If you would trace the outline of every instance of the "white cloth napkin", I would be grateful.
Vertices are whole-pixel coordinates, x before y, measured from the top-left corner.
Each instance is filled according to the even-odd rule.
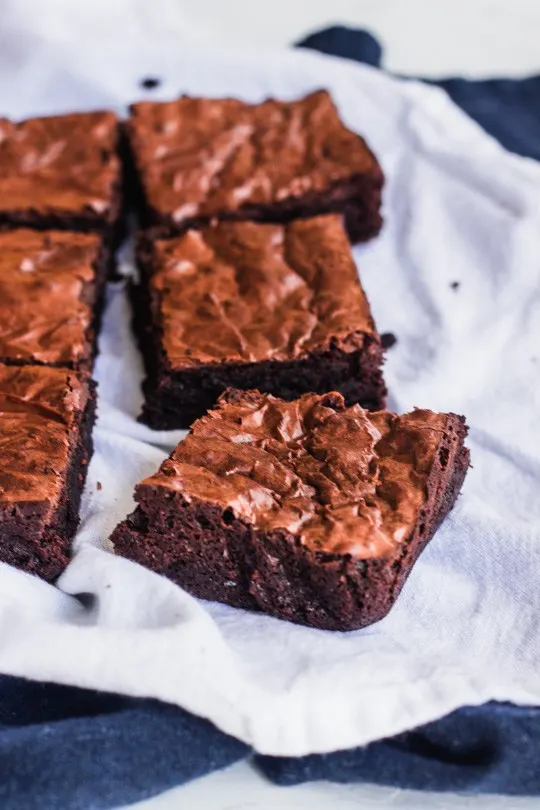
[[[494,699],[540,704],[540,436],[540,167],[507,153],[455,108],[441,91],[394,79],[352,63],[304,52],[216,52],[193,46],[180,35],[135,25],[123,36],[103,23],[99,49],[90,21],[65,18],[61,33],[28,14],[29,0],[8,4],[9,48],[0,47],[0,96],[4,113],[14,116],[125,104],[145,94],[137,84],[147,74],[165,81],[151,98],[169,98],[181,92],[259,99],[271,95],[290,99],[320,86],[330,89],[347,124],[366,136],[383,163],[388,179],[384,196],[386,225],[380,238],[354,252],[380,331],[393,331],[399,338],[385,365],[392,407],[402,412],[418,405],[467,415],[473,464],[457,506],[421,557],[389,617],[373,627],[343,635],[307,629],[260,615],[197,601],[166,580],[103,549],[110,531],[131,509],[133,484],[153,471],[183,434],[153,432],[135,421],[140,405],[141,363],[130,332],[128,307],[122,283],[110,286],[96,374],[100,384],[99,416],[74,559],[56,588],[0,564],[0,672],[170,701],[201,715],[267,754],[296,755],[356,746],[434,719],[460,706]],[[122,265],[130,272],[128,251]]]

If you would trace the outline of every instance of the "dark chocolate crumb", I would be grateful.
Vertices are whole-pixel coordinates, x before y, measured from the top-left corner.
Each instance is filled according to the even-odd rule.
[[[460,282],[458,281],[454,281],[450,283],[450,286],[452,290],[456,291],[458,290],[460,286]]]
[[[384,349],[389,349],[397,343],[397,338],[395,334],[390,332],[381,334],[381,344]]]
[[[157,78],[153,77],[148,77],[140,80],[140,86],[145,89],[149,90],[157,88],[161,84],[161,80]]]
[[[102,485],[100,481],[99,480],[96,484],[96,489],[99,491],[103,490],[102,489]]]

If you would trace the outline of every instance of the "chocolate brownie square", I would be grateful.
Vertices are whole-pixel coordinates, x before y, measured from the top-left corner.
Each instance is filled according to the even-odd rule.
[[[0,362],[16,364],[42,364],[91,369],[96,351],[96,342],[108,265],[108,252],[102,235],[54,231],[37,231],[22,228],[0,232]]]
[[[331,212],[342,212],[351,238],[355,242],[369,240],[379,232],[382,222],[380,211],[383,174],[379,163],[362,137],[348,129],[340,119],[330,95],[325,91],[318,91],[296,101],[267,100],[259,104],[250,104],[234,99],[214,99],[183,97],[170,102],[142,102],[131,106],[131,118],[126,127],[135,180],[139,190],[143,226],[159,226],[167,231],[179,231],[190,225],[201,225],[213,219],[244,219],[279,222]]]
[[[137,509],[116,528],[111,538],[117,552],[169,577],[197,597],[264,612],[286,620],[330,630],[352,630],[383,619],[393,605],[417,557],[454,504],[469,465],[469,454],[463,443],[467,431],[463,417],[420,409],[401,416],[385,411],[370,413],[355,405],[347,407],[341,394],[307,394],[291,403],[259,392],[225,392],[215,409],[196,422],[189,433],[155,474],[136,486]]]
[[[0,562],[8,563],[50,581],[55,579],[67,564],[71,539],[78,525],[80,499],[92,450],[91,432],[95,413],[95,385],[86,373],[75,373],[65,369],[42,366],[17,367],[0,364]]]
[[[122,170],[119,155],[119,122],[115,113],[104,111],[32,118],[16,123],[4,118],[0,120],[0,225],[21,225],[39,229],[59,229],[106,232],[113,244],[120,236]]]
[[[357,401],[371,409],[383,408],[386,391],[381,370],[383,352],[339,214],[296,220],[286,225],[248,222],[223,222],[168,239],[142,238],[137,251],[141,283],[133,288],[135,326],[146,364],[145,401],[142,420],[157,430],[187,427],[213,405],[225,388],[258,389],[290,400],[306,392],[341,391],[349,405]]]

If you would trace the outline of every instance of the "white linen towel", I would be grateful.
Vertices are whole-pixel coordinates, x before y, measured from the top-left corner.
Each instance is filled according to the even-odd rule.
[[[196,601],[166,580],[103,549],[110,531],[132,508],[132,486],[155,468],[183,434],[153,432],[135,421],[140,405],[141,363],[130,332],[128,307],[122,283],[110,286],[96,373],[100,384],[99,415],[74,560],[55,588],[0,564],[0,672],[166,700],[202,715],[266,754],[293,755],[357,746],[434,719],[460,706],[494,699],[540,704],[540,436],[540,167],[505,152],[435,89],[400,81],[353,63],[299,51],[220,52],[193,46],[161,18],[158,34],[149,25],[133,25],[120,37],[115,26],[67,15],[61,31],[28,14],[31,0],[7,4],[3,36],[9,47],[0,49],[0,95],[4,114],[15,116],[112,106],[122,111],[127,103],[145,94],[138,82],[146,75],[163,77],[163,84],[150,98],[170,98],[178,94],[231,95],[255,101],[270,95],[291,99],[321,86],[330,89],[347,124],[368,138],[388,174],[384,198],[386,225],[380,238],[354,252],[380,331],[393,331],[399,338],[385,365],[392,407],[401,412],[417,406],[466,414],[473,465],[458,504],[418,562],[391,614],[376,626],[346,634],[321,632],[223,606]],[[81,603],[73,595],[92,594]],[[127,252],[122,267],[131,271]]]

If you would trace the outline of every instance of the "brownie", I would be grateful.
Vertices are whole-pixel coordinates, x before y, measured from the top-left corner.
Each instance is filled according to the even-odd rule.
[[[456,500],[469,464],[469,454],[463,443],[467,430],[462,416],[419,410],[400,416],[386,411],[370,413],[356,405],[347,407],[341,394],[306,395],[291,403],[260,392],[228,391],[221,398],[216,409],[201,418],[155,474],[136,486],[137,508],[111,535],[116,552],[164,574],[198,597],[265,612],[283,619],[329,630],[352,630],[380,620],[392,607],[416,559]]]
[[[0,233],[0,361],[9,364],[42,364],[91,369],[96,349],[96,339],[103,301],[108,262],[108,251],[103,243],[103,235],[53,231],[37,231],[21,228]]]
[[[95,412],[95,394],[93,382],[86,373],[45,366],[14,367],[0,364],[0,562],[8,563],[50,581],[55,579],[67,565],[70,541],[78,525],[80,498],[92,449],[91,433]]]
[[[22,225],[42,230],[59,229],[106,232],[113,246],[119,240],[121,232],[121,194],[122,174],[119,153],[119,120],[113,112],[99,111],[27,119],[18,123],[0,118],[0,225]]]
[[[341,391],[349,405],[357,401],[371,409],[383,408],[386,391],[381,371],[383,352],[339,214],[332,214],[282,225],[247,222],[223,222],[168,239],[141,238],[137,253],[141,284],[132,288],[136,330],[145,360],[147,376],[144,386],[145,400],[142,420],[157,429],[187,427],[213,405],[225,388],[258,389],[290,400],[306,392]]]
[[[213,99],[184,97],[168,102],[142,102],[131,106],[131,117],[126,126],[128,146],[132,164],[132,179],[138,189],[143,226],[159,226],[167,231],[179,231],[190,225],[202,225],[214,218],[283,222],[330,212],[341,212],[345,217],[351,239],[356,242],[370,239],[378,233],[382,224],[380,211],[383,174],[379,163],[362,137],[348,129],[340,119],[330,95],[325,91],[318,91],[296,101],[267,100],[254,105],[235,99]]]

